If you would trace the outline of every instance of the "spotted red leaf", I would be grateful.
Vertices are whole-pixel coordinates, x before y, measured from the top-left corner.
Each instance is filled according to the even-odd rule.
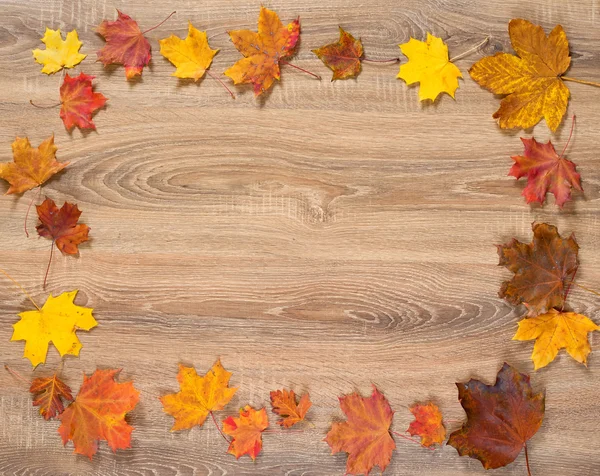
[[[36,207],[41,224],[37,226],[37,231],[40,236],[53,239],[58,249],[66,254],[78,254],[78,245],[88,240],[88,234],[90,229],[87,225],[78,223],[81,212],[75,204],[65,202],[60,211],[53,200],[47,198],[44,202]]]
[[[34,397],[33,406],[39,406],[40,414],[47,420],[55,417],[64,411],[63,400],[69,402],[73,401],[73,397],[71,393],[71,389],[55,375],[51,377],[43,377],[34,379],[30,387],[30,391]]]
[[[104,106],[107,100],[105,96],[100,93],[94,92],[92,82],[94,77],[82,73],[76,77],[70,77],[67,73],[60,89],[61,106],[60,115],[67,130],[71,130],[75,127],[82,129],[95,129],[96,127],[92,120],[92,116],[96,111]]]

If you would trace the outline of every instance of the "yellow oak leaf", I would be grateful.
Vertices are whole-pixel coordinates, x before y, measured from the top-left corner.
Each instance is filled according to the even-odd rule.
[[[456,65],[449,61],[447,45],[441,39],[428,33],[426,42],[412,38],[406,43],[399,45],[402,52],[410,61],[400,66],[398,78],[402,79],[409,85],[420,82],[419,97],[421,101],[428,99],[434,101],[442,93],[446,93],[453,97],[458,86],[458,78],[462,78],[462,74]]]
[[[73,301],[78,291],[65,292],[56,297],[50,295],[42,308],[37,310],[24,312],[19,314],[20,320],[13,325],[14,330],[11,341],[25,340],[24,356],[30,360],[33,367],[45,362],[49,344],[52,342],[62,357],[67,354],[78,356],[82,345],[74,331],[80,329],[88,331],[98,324],[92,315],[93,309],[75,305]]]
[[[190,78],[196,81],[203,77],[218,49],[214,50],[209,47],[206,32],[195,29],[190,21],[187,38],[183,39],[173,35],[165,39],[159,40],[161,54],[178,68],[172,75],[179,78]]]
[[[46,50],[36,49],[32,51],[35,61],[40,64],[43,64],[42,72],[49,75],[60,71],[63,67],[72,68],[83,60],[87,56],[78,52],[82,44],[78,37],[77,31],[73,30],[66,35],[66,39],[62,40],[60,29],[54,30],[46,28],[44,36],[41,40],[46,46]]]
[[[577,361],[587,366],[587,357],[592,350],[588,340],[587,334],[593,331],[600,330],[600,327],[584,315],[571,312],[560,312],[552,308],[549,312],[535,317],[522,319],[518,324],[519,328],[513,339],[521,341],[536,340],[532,355],[532,359],[536,370],[545,366],[554,360],[560,349],[565,348],[570,355]]]
[[[228,388],[229,380],[232,374],[224,369],[219,360],[213,366],[204,377],[198,376],[194,367],[186,367],[180,364],[177,379],[180,385],[180,392],[166,395],[160,398],[164,412],[174,417],[175,421],[171,431],[176,431],[191,428],[196,425],[202,426],[208,415],[214,411],[221,410],[231,399],[238,388]]]

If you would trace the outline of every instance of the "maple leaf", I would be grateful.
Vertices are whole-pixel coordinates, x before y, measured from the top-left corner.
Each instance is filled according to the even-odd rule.
[[[74,400],[71,393],[71,389],[55,375],[51,377],[43,377],[34,379],[31,384],[30,391],[34,397],[33,405],[40,407],[40,414],[47,420],[55,417],[64,411],[63,400],[70,402]]]
[[[45,140],[36,148],[32,148],[28,138],[18,138],[12,143],[13,157],[13,162],[5,163],[0,164],[0,177],[11,184],[6,194],[22,193],[35,187],[40,186],[68,165],[68,162],[62,163],[58,162],[55,156],[57,149],[54,143],[54,135]]]
[[[440,94],[445,92],[453,98],[458,87],[458,78],[462,78],[462,74],[456,65],[449,61],[447,45],[439,38],[427,33],[427,40],[423,42],[412,38],[406,43],[399,45],[402,52],[409,61],[401,66],[397,77],[404,80],[409,85],[420,82],[419,97],[421,101],[428,99],[434,101]]]
[[[107,100],[105,96],[100,93],[94,92],[92,82],[94,77],[82,73],[76,77],[70,77],[67,73],[60,89],[61,106],[60,115],[67,130],[70,131],[76,126],[82,129],[95,129],[96,127],[92,120],[92,116],[96,111],[104,106]]]
[[[260,452],[262,448],[262,433],[268,426],[268,416],[264,407],[258,411],[247,405],[239,411],[239,418],[229,417],[223,421],[223,432],[233,438],[228,449],[229,453],[234,455],[238,460],[241,455],[248,454],[254,460]]]
[[[347,422],[334,422],[325,439],[332,450],[332,454],[342,451],[348,453],[346,469],[347,474],[368,474],[376,465],[383,472],[391,460],[392,453],[396,446],[390,432],[393,413],[387,400],[374,385],[371,397],[363,397],[356,392],[339,398],[341,408],[347,418]]]
[[[581,191],[580,176],[576,171],[576,164],[558,155],[550,140],[545,144],[532,139],[521,138],[524,145],[524,156],[511,156],[515,162],[508,174],[518,179],[527,175],[527,185],[522,193],[528,203],[536,202],[543,203],[548,192],[554,194],[557,205],[562,208],[565,202],[571,199],[571,187]]]
[[[77,224],[81,213],[76,205],[66,202],[62,205],[60,211],[53,200],[47,198],[42,204],[36,206],[37,211],[41,224],[37,226],[38,234],[43,237],[51,238],[61,252],[72,255],[78,253],[78,245],[88,240],[88,236],[90,228],[84,224]]]
[[[48,75],[60,71],[63,67],[72,68],[88,56],[78,53],[82,44],[79,40],[77,31],[73,30],[66,35],[66,40],[62,40],[60,29],[54,30],[47,28],[41,41],[46,45],[46,50],[36,49],[32,51],[35,61],[40,64],[43,64],[42,72]]]
[[[361,60],[364,53],[361,40],[355,38],[341,27],[339,27],[340,38],[337,42],[325,45],[312,51],[323,63],[333,71],[332,81],[340,79],[345,79],[355,77],[361,72]]]
[[[557,129],[566,111],[570,91],[561,78],[570,65],[569,46],[566,34],[561,26],[557,25],[547,37],[543,28],[521,19],[512,19],[509,24],[509,34],[513,48],[518,56],[501,52],[484,58],[473,65],[469,71],[472,78],[483,87],[496,94],[505,96],[501,101],[500,107],[492,116],[497,119],[501,128],[519,128],[528,129],[544,118],[549,128],[553,131]]]
[[[533,394],[528,375],[520,373],[506,362],[497,375],[495,385],[491,386],[473,379],[466,383],[457,383],[459,394],[459,400],[467,415],[468,420],[461,428],[450,435],[448,444],[456,448],[461,457],[465,455],[480,460],[485,469],[493,469],[505,466],[515,460],[525,446],[527,441],[536,433],[542,424],[545,408],[545,398],[543,393]]]
[[[559,350],[565,348],[570,355],[577,361],[587,366],[587,357],[592,350],[586,335],[590,332],[600,330],[600,327],[584,315],[571,312],[561,312],[551,308],[549,312],[538,316],[521,320],[518,324],[519,328],[513,339],[519,341],[536,340],[533,351],[532,358],[536,370],[545,366],[554,360]]]
[[[278,420],[278,424],[287,428],[289,428],[300,421],[304,420],[306,414],[312,404],[308,393],[302,395],[298,403],[296,403],[296,396],[293,390],[291,391],[284,390],[270,391],[270,398],[274,413],[284,417]]]
[[[532,242],[527,245],[514,239],[506,245],[498,245],[499,265],[504,266],[516,275],[510,280],[503,283],[498,295],[515,305],[522,303],[528,308],[531,317],[545,312],[554,307],[560,308],[564,305],[565,297],[565,291],[570,282],[570,278],[576,270],[578,265],[578,253],[579,247],[573,235],[566,239],[561,238],[555,226],[542,223],[534,223],[532,227],[534,235]]]
[[[416,404],[408,408],[415,417],[414,421],[410,423],[407,431],[413,436],[417,435],[421,437],[421,444],[425,446],[432,446],[437,443],[442,444],[446,435],[446,430],[442,421],[442,415],[437,405],[430,402],[426,404]]]
[[[24,357],[29,359],[33,367],[45,362],[49,344],[52,342],[62,357],[67,354],[78,356],[82,345],[75,333],[79,329],[88,331],[98,324],[92,315],[93,309],[75,305],[74,300],[78,290],[63,293],[55,298],[51,294],[41,309],[19,313],[20,320],[13,325],[14,331],[10,341],[25,340]]]
[[[59,417],[61,424],[58,430],[64,445],[70,440],[74,441],[74,453],[85,455],[91,459],[98,449],[98,441],[106,441],[113,452],[119,449],[125,449],[131,447],[131,434],[134,428],[126,422],[125,415],[136,407],[139,400],[139,391],[135,389],[132,382],[118,383],[113,379],[120,369],[108,369],[106,370],[97,370],[89,377],[84,374],[83,383],[74,402],[67,407]]]
[[[252,83],[255,95],[258,96],[270,88],[275,79],[280,80],[280,71],[279,62],[284,58],[292,54],[300,35],[300,24],[298,18],[284,27],[276,13],[261,5],[258,23],[258,33],[247,30],[228,31],[230,37],[235,46],[244,57],[223,73],[233,80],[235,84]]]
[[[194,367],[186,367],[180,364],[177,379],[180,385],[180,392],[166,395],[160,398],[165,413],[169,414],[176,419],[171,431],[193,428],[194,425],[202,426],[208,415],[214,411],[221,410],[231,399],[238,388],[228,388],[229,380],[232,374],[224,369],[219,359],[203,378],[198,376]]]

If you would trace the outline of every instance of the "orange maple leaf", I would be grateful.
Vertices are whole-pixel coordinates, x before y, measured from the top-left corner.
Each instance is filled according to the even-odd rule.
[[[425,446],[432,446],[437,443],[442,444],[445,439],[446,431],[442,421],[442,415],[437,405],[431,402],[424,404],[416,404],[408,408],[415,417],[415,421],[411,422],[407,430],[412,436],[417,435],[421,437],[421,444]]]
[[[75,127],[82,129],[95,129],[96,127],[92,119],[92,115],[106,104],[107,98],[100,93],[94,92],[92,82],[94,77],[82,73],[77,77],[70,77],[67,73],[60,89],[61,109],[59,114],[67,130],[70,131]]]
[[[133,387],[133,382],[118,383],[113,379],[120,369],[109,369],[105,370],[97,370],[88,378],[84,373],[84,380],[78,395],[73,403],[69,405],[59,417],[61,424],[58,430],[65,445],[71,439],[74,444],[74,452],[87,456],[91,459],[98,449],[98,441],[106,441],[113,452],[119,449],[129,448],[131,444],[131,434],[134,428],[125,421],[125,415],[136,407],[139,400],[139,391]]]
[[[341,27],[339,27],[340,36],[338,41],[323,46],[312,51],[323,63],[333,71],[332,81],[340,79],[345,79],[355,77],[361,72],[361,62],[364,52],[360,38],[357,40],[351,34],[347,32]]]
[[[47,420],[55,417],[64,411],[63,400],[70,402],[74,400],[71,393],[71,389],[55,375],[51,377],[43,377],[34,379],[31,384],[30,391],[34,397],[33,406],[39,406],[40,414]]]
[[[348,453],[346,469],[346,474],[364,474],[368,475],[375,465],[383,472],[391,460],[392,453],[396,446],[390,432],[393,415],[389,403],[382,393],[374,386],[372,395],[368,397],[363,397],[357,393],[350,394],[339,398],[341,409],[347,417],[347,421],[333,424],[325,439],[331,448],[333,454],[341,451]]]
[[[295,424],[303,420],[308,410],[312,404],[308,393],[302,395],[299,402],[296,404],[296,396],[294,391],[283,390],[271,391],[270,396],[272,406],[275,413],[283,417],[284,418],[278,420],[278,424],[287,428],[291,427]]]
[[[238,61],[224,73],[233,80],[235,84],[253,83],[255,96],[258,96],[270,88],[275,79],[280,80],[280,69],[279,64],[282,59],[292,54],[300,36],[300,24],[298,18],[284,27],[276,13],[261,5],[258,23],[258,33],[248,30],[228,31],[234,46],[246,57]]]
[[[247,405],[242,409],[240,409],[240,418],[229,417],[223,421],[223,432],[233,437],[229,447],[228,452],[238,458],[247,453],[253,461],[260,452],[262,448],[262,433],[268,426],[268,416],[264,407],[258,411]]]

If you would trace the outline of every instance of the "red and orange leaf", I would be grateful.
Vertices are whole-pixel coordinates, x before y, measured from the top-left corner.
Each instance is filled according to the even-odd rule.
[[[566,291],[578,266],[578,253],[579,247],[573,234],[568,239],[564,239],[558,234],[557,227],[543,223],[533,223],[533,230],[534,236],[531,243],[525,244],[514,239],[506,245],[498,245],[499,265],[504,266],[515,274],[511,280],[503,282],[498,295],[516,306],[522,303],[528,308],[530,317],[547,312],[554,307],[562,308],[564,304]]]
[[[466,383],[457,383],[459,394],[459,400],[467,415],[468,420],[461,428],[450,435],[448,444],[456,448],[461,456],[468,456],[480,460],[485,469],[492,469],[505,466],[514,461],[523,449],[529,439],[534,436],[542,424],[545,408],[545,398],[543,393],[535,394],[531,388],[529,376],[521,373],[506,363],[498,373],[495,385],[491,386],[473,379]]]
[[[348,420],[344,422],[337,422],[333,424],[324,441],[328,443],[332,450],[332,454],[342,451],[348,453],[346,469],[346,474],[369,474],[375,465],[383,472],[390,462],[392,453],[396,446],[390,432],[393,414],[388,401],[374,386],[371,397],[363,397],[356,393],[345,396],[339,398],[341,408]]]
[[[84,376],[83,384],[74,402],[66,408],[59,417],[61,424],[58,430],[65,445],[71,439],[74,444],[74,452],[87,456],[91,459],[98,449],[98,441],[106,441],[113,452],[119,449],[125,449],[131,447],[131,434],[134,428],[125,421],[126,414],[135,408],[139,400],[139,391],[135,389],[132,382],[118,383],[113,379],[120,369],[108,369],[106,370],[96,370],[90,377]]]
[[[128,80],[142,74],[143,68],[148,65],[151,59],[151,48],[150,44],[141,31],[137,22],[127,15],[117,9],[118,17],[116,21],[110,21],[104,20],[95,31],[105,38],[106,44],[102,49],[97,52],[98,60],[106,66],[112,64],[120,64],[125,66],[126,77]]]
[[[341,27],[339,27],[340,36],[338,41],[313,50],[312,51],[323,63],[333,71],[332,81],[339,79],[345,79],[355,77],[361,72],[361,61],[364,53],[361,40],[355,38]]]
[[[105,96],[100,93],[94,92],[92,82],[94,77],[82,73],[77,77],[70,77],[67,73],[60,89],[61,106],[60,115],[67,130],[70,131],[75,127],[82,129],[95,129],[96,127],[92,120],[92,116],[96,111],[104,106],[107,100]]]
[[[545,144],[532,139],[521,138],[524,145],[524,156],[511,156],[515,162],[508,174],[518,179],[527,175],[527,185],[522,193],[528,203],[536,202],[543,203],[548,192],[554,194],[556,204],[561,208],[571,197],[571,187],[581,191],[580,175],[576,171],[576,164],[558,155],[550,140]]]
[[[258,23],[258,33],[248,30],[228,31],[230,37],[235,46],[244,57],[223,73],[233,80],[235,84],[245,84],[249,83],[253,85],[255,95],[258,96],[270,88],[275,80],[280,80],[280,69],[279,64],[280,60],[292,54],[298,41],[300,33],[300,26],[299,19],[294,20],[285,27],[275,12],[261,6]]]
[[[431,402],[424,404],[416,404],[408,408],[415,417],[414,421],[410,423],[407,431],[413,436],[417,435],[421,437],[421,444],[428,447],[436,444],[442,444],[446,435],[446,430],[442,421],[442,415],[437,405]]]
[[[229,417],[223,421],[223,432],[233,438],[227,451],[237,458],[247,453],[253,461],[260,452],[262,448],[262,433],[268,426],[268,416],[265,407],[257,411],[248,405],[240,410],[240,418]]]
[[[37,227],[38,234],[43,237],[51,238],[55,243],[58,249],[65,254],[78,254],[78,245],[88,240],[88,236],[90,228],[84,224],[77,224],[81,213],[75,204],[65,202],[60,211],[53,200],[47,198],[42,204],[36,206],[38,215],[41,222]]]
[[[61,163],[57,161],[55,156],[57,149],[54,143],[54,135],[45,140],[36,148],[32,148],[28,138],[19,138],[18,136],[12,144],[13,156],[13,162],[3,163],[0,164],[0,177],[11,184],[6,194],[22,193],[35,187],[40,186],[65,167],[70,163]]]
[[[289,428],[298,422],[303,421],[307,412],[312,404],[308,393],[302,395],[298,403],[296,401],[296,395],[293,390],[290,391],[284,390],[271,391],[270,396],[272,407],[274,412],[282,417],[283,417],[276,422],[280,425]]]
[[[34,379],[30,387],[30,392],[34,397],[33,406],[39,406],[40,414],[47,420],[55,417],[61,414],[64,410],[63,400],[69,402],[73,401],[73,397],[70,388],[58,378],[56,374],[51,377],[43,377]]]

